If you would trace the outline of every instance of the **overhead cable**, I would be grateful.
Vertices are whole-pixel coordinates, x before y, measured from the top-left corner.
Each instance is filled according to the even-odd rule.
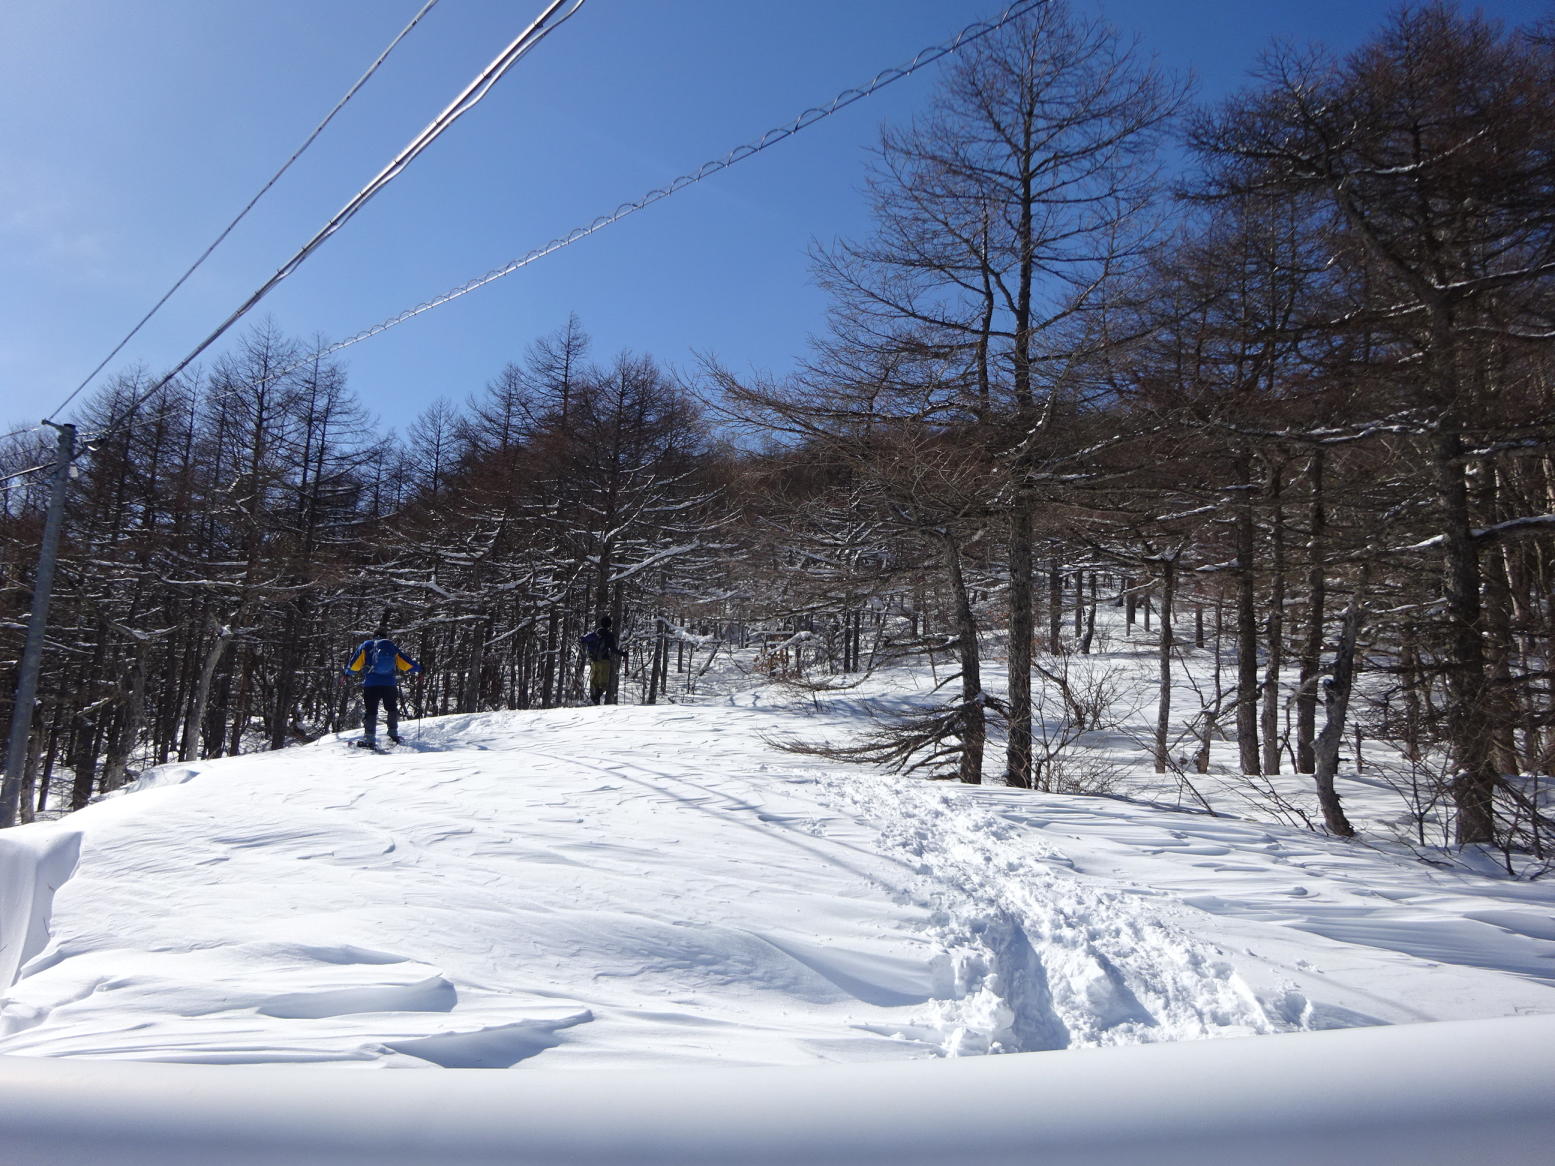
[[[22,470],[10,472],[0,476],[0,482],[10,482],[14,479],[20,479],[39,472],[53,469],[55,463],[51,461]],[[10,490],[23,483],[14,482],[11,486],[3,487]]]
[[[176,281],[152,307],[50,415],[51,419],[59,415],[96,377],[107,365],[182,286],[249,213],[260,200],[314,142],[335,117],[373,75],[397,46],[440,0],[427,0],[422,7],[324,117],[302,143]]]
[[[258,384],[267,384],[313,362],[378,335],[417,316],[474,291],[598,231],[713,174],[748,159],[850,105],[989,34],[1048,2],[1044,0],[1018,0],[994,19],[968,25],[946,42],[924,49],[906,63],[877,73],[866,85],[842,91],[827,104],[808,109],[791,122],[772,130],[685,175],[630,202],[513,261],[343,340],[325,346],[263,378]],[[132,409],[183,370],[213,340],[215,335],[132,403]],[[579,0],[563,19],[571,16],[584,1]]]
[[[539,16],[480,73],[451,104],[401,150],[387,166],[343,206],[328,222],[196,347],[130,405],[132,410],[179,374],[264,298],[269,292],[298,267],[456,121],[477,105],[515,62],[580,9],[587,0],[551,0]],[[571,3],[571,8],[553,20],[557,12]]]
[[[419,315],[476,290],[588,236],[691,185],[747,159],[873,93],[1019,18],[1049,0],[1019,0],[993,20],[969,25],[949,41],[923,50],[908,63],[880,72],[864,86],[843,91],[828,104],[808,109],[792,122],[775,129],[646,194],[502,266],[356,334],[321,349],[275,375],[281,376],[321,357],[327,356],[380,334]]]

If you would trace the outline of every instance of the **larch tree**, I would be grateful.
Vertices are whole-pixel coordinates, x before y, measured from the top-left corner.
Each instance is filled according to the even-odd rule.
[[[1459,843],[1496,841],[1494,801],[1501,777],[1496,761],[1495,666],[1487,645],[1487,582],[1483,558],[1518,529],[1488,522],[1479,482],[1491,466],[1490,451],[1517,430],[1545,423],[1503,377],[1517,366],[1507,355],[1555,337],[1555,54],[1549,46],[1439,3],[1398,13],[1380,35],[1341,62],[1317,53],[1278,53],[1267,59],[1260,84],[1199,124],[1193,138],[1209,169],[1207,192],[1227,196],[1256,194],[1322,198],[1331,221],[1336,261],[1365,272],[1354,308],[1388,336],[1382,352],[1405,408],[1401,413],[1431,474],[1443,617],[1437,650],[1448,691],[1447,730],[1455,772],[1451,785]]]
[[[1055,0],[971,46],[959,56],[927,115],[906,129],[885,132],[872,184],[876,233],[868,241],[842,244],[823,257],[824,282],[847,307],[860,333],[898,344],[903,336],[961,360],[968,409],[997,427],[998,472],[988,487],[1005,512],[1009,586],[1009,726],[1006,782],[1024,788],[1032,787],[1032,646],[1035,633],[1035,515],[1043,500],[1044,456],[1065,443],[1055,436],[1074,363],[1109,337],[1096,318],[1110,307],[1153,237],[1156,152],[1162,132],[1177,108],[1181,94],[1109,27]]]

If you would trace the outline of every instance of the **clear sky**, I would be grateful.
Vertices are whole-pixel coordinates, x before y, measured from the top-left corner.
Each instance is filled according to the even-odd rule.
[[[33,421],[56,408],[230,220],[412,16],[424,0],[3,0],[0,28],[0,426]],[[1001,10],[1008,0],[588,0],[578,15],[517,64],[483,104],[446,134],[256,310],[296,338],[349,336],[519,256],[676,177]],[[882,121],[909,118],[931,95],[942,64],[902,81],[765,153],[489,286],[341,353],[354,389],[388,426],[403,427],[435,398],[464,399],[576,311],[603,360],[626,348],[681,368],[710,351],[735,368],[785,373],[823,323],[825,299],[809,280],[808,244],[867,230],[863,168]],[[542,0],[441,0],[303,158],[109,369],[168,367],[188,352],[392,157],[541,9]],[[1206,99],[1233,90],[1272,37],[1354,46],[1396,6],[1382,0],[1103,0],[1103,11],[1170,69],[1195,71]],[[1488,0],[1479,10],[1513,24],[1551,13],[1549,0]]]

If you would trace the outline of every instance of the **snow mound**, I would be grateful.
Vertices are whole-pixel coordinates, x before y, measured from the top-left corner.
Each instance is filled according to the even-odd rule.
[[[0,845],[0,1055],[221,1064],[321,1063],[361,1067],[640,1068],[873,1062],[1185,1041],[1433,1020],[1555,1013],[1555,895],[1544,887],[1428,869],[1397,856],[1285,829],[1122,802],[900,781],[778,752],[764,740],[793,733],[797,712],[732,701],[723,705],[593,708],[443,717],[409,728],[406,747],[380,756],[337,741],[151,772],[134,789],[58,822],[7,830]]]

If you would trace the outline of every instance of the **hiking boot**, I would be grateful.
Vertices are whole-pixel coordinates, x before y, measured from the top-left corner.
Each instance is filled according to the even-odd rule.
[[[388,736],[388,740],[395,745],[401,744],[401,738],[395,733],[390,733]]]
[[[353,743],[358,747],[368,749],[372,749],[376,747],[375,739],[363,737]]]

